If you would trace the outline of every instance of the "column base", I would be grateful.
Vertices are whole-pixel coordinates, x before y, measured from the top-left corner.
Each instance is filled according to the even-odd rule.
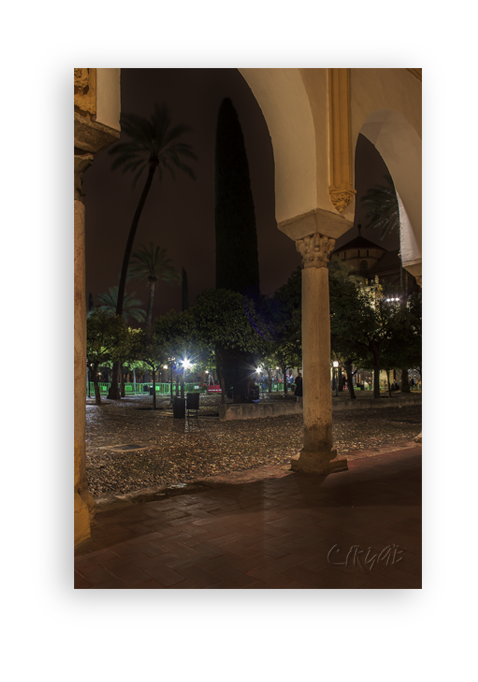
[[[329,451],[326,458],[319,453],[306,452],[304,450],[291,458],[291,470],[300,473],[316,475],[327,475],[332,473],[336,473],[348,470],[347,459],[336,460],[337,452],[336,450]],[[329,459],[332,455],[332,461]]]

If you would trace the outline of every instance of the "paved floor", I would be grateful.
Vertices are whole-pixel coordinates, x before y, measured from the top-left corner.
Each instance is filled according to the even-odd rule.
[[[398,589],[421,588],[421,446],[349,462],[349,471],[322,478],[287,473],[281,477],[250,483],[223,486],[97,513],[91,538],[75,549],[75,589],[189,589],[199,588],[248,589],[257,588]]]

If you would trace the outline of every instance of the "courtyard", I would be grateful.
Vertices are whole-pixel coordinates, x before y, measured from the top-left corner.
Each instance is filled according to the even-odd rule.
[[[158,400],[158,410],[151,410],[152,397],[139,395],[116,401],[104,401],[103,406],[96,406],[91,399],[86,406],[86,464],[89,490],[103,508],[117,497],[142,495],[143,499],[158,492],[189,486],[198,481],[233,478],[258,478],[290,469],[290,458],[301,449],[303,434],[302,415],[296,415],[228,422],[218,419],[219,396],[201,396],[199,413],[191,411],[185,419],[174,419],[169,397]],[[371,408],[358,411],[339,410],[333,412],[333,439],[339,457],[351,461],[417,445],[413,440],[421,431],[421,396],[415,396],[418,405],[402,406],[398,395],[388,400],[391,406],[373,410],[373,399],[359,394],[358,400],[366,400]],[[349,398],[344,396],[333,400],[349,403]],[[265,399],[285,400],[279,394]]]

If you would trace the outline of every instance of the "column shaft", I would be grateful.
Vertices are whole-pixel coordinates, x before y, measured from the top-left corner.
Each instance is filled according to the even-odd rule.
[[[88,489],[86,470],[85,417],[86,391],[86,309],[85,286],[85,207],[81,201],[75,199],[74,206],[74,343],[74,381],[75,385],[74,398],[74,538],[75,546],[91,536],[90,521],[94,514],[94,500]]]
[[[335,460],[337,452],[332,449],[332,401],[330,381],[330,326],[329,285],[327,264],[336,240],[318,233],[314,233],[296,241],[297,248],[303,257],[302,284],[302,349],[303,383],[304,446],[300,453],[291,459],[291,467],[294,471],[313,474],[326,474],[347,469],[346,460]]]

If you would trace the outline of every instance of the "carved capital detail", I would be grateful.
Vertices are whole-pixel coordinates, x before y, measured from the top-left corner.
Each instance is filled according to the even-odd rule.
[[[338,212],[341,213],[345,210],[352,200],[356,192],[351,186],[347,188],[338,188],[330,187],[329,192],[330,198],[333,205]]]
[[[74,69],[74,100],[75,112],[94,120],[96,113],[96,69],[91,69],[85,68],[83,69]]]
[[[331,253],[335,245],[335,240],[319,233],[314,233],[296,241],[296,246],[297,250],[301,255],[303,259],[303,264],[304,268],[309,267],[313,267],[318,268],[327,267]]]

